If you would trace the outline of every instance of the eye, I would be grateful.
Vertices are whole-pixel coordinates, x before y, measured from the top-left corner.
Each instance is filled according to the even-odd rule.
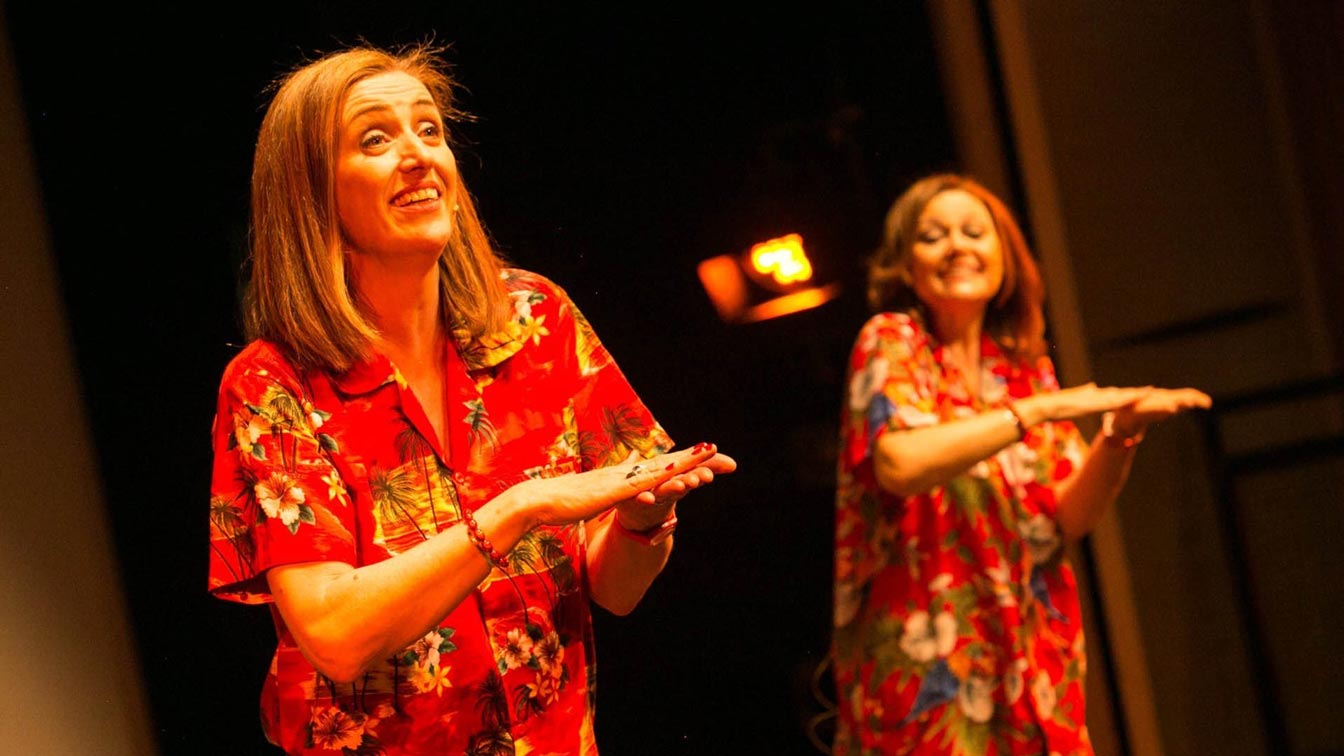
[[[436,138],[442,136],[442,127],[435,123],[429,122],[421,125],[419,132],[422,138]]]
[[[360,141],[360,147],[363,149],[372,149],[383,145],[387,143],[388,139],[386,135],[380,131],[372,131],[365,134]]]
[[[943,239],[945,235],[941,229],[937,228],[927,228],[918,233],[917,240],[926,244],[931,244]]]
[[[972,239],[980,239],[985,233],[984,227],[977,225],[972,225],[963,227],[963,234]]]

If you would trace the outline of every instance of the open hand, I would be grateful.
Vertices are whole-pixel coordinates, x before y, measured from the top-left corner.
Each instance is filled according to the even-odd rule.
[[[1099,387],[1093,382],[1057,391],[1038,393],[1015,401],[1012,406],[1028,426],[1047,421],[1071,420],[1115,410],[1138,401],[1151,388]]]
[[[689,492],[712,482],[716,476],[736,471],[736,461],[716,450],[713,455],[688,471],[679,473],[666,481],[627,500],[618,504],[616,515],[623,526],[630,530],[641,531],[654,527],[668,518],[677,502]]]
[[[1192,409],[1208,409],[1211,405],[1211,398],[1203,392],[1193,388],[1166,389],[1160,388],[1150,388],[1134,401],[1121,407],[1116,408],[1112,427],[1116,436],[1131,437],[1138,436],[1144,432],[1149,424],[1163,420],[1181,412]]]
[[[736,462],[726,455],[719,454],[713,444],[698,444],[692,448],[641,459],[634,454],[619,464],[555,478],[530,480],[517,484],[507,491],[517,505],[528,509],[534,524],[562,525],[592,518],[619,504],[630,519],[624,523],[633,529],[650,518],[657,525],[680,497],[689,491],[711,482],[716,474],[726,474],[736,469]]]

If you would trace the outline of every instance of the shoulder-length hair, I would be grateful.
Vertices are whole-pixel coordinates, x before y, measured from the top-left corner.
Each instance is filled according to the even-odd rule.
[[[1003,350],[1016,359],[1031,360],[1045,353],[1043,305],[1044,287],[1036,265],[1017,222],[1003,202],[976,181],[964,175],[944,173],[931,175],[916,181],[892,205],[886,216],[882,242],[869,259],[868,300],[874,311],[904,311],[925,317],[925,305],[918,298],[912,284],[910,265],[919,217],[929,202],[939,193],[955,189],[965,191],[983,202],[992,217],[1004,257],[1004,277],[998,293],[986,308],[984,328]]]
[[[392,52],[364,45],[332,53],[299,67],[277,81],[256,142],[251,185],[250,251],[251,273],[243,313],[247,337],[271,340],[301,367],[342,371],[365,357],[377,330],[360,307],[350,284],[336,204],[335,175],[342,108],[346,95],[357,82],[382,73],[404,72],[423,82],[446,121],[463,121],[467,116],[453,106],[454,82],[436,47],[420,44]],[[504,328],[509,300],[500,276],[504,262],[496,252],[459,175],[453,235],[439,257],[442,316],[446,328],[464,328],[475,337]]]

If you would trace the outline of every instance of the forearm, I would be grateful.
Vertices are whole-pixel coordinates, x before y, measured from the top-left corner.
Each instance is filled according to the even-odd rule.
[[[922,492],[947,481],[1019,439],[1022,431],[1012,412],[998,407],[970,417],[926,427],[886,432],[878,437],[874,450],[875,473],[879,486],[890,493],[909,495]]]
[[[659,543],[647,545],[619,533],[615,524],[618,514],[613,512],[610,516],[589,523],[588,538],[587,565],[592,600],[615,615],[625,615],[633,610],[665,565],[672,550],[673,542],[670,536]]]
[[[1128,479],[1136,447],[1108,443],[1099,432],[1094,439],[1085,460],[1078,470],[1057,489],[1057,518],[1064,536],[1070,540],[1080,539],[1090,533],[1117,497]]]
[[[489,573],[490,563],[473,541],[461,522],[393,558],[357,568],[341,563],[288,565],[273,569],[267,576],[278,607],[301,649],[319,671],[337,681],[353,679],[375,662],[399,652],[439,624],[454,609],[463,602]],[[534,525],[519,501],[506,492],[474,513],[480,529],[500,553],[507,553]]]

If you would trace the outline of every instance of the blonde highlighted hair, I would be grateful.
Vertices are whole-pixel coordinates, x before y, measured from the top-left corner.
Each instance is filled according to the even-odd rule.
[[[264,116],[257,139],[251,184],[250,276],[243,314],[247,336],[275,342],[298,366],[340,372],[365,357],[377,330],[361,310],[350,284],[336,204],[335,175],[341,108],[350,88],[364,79],[387,72],[404,72],[424,83],[447,122],[464,120],[465,114],[453,107],[455,83],[437,48],[424,43],[393,51],[363,45],[331,53],[299,67],[280,79]],[[504,266],[476,212],[472,198],[459,177],[453,234],[439,258],[442,316],[446,328],[464,328],[475,337],[502,329],[510,309],[500,274]]]
[[[918,221],[926,206],[936,195],[949,190],[965,191],[980,200],[990,213],[1000,242],[1004,261],[1004,276],[998,293],[986,308],[984,329],[1005,352],[1017,359],[1030,360],[1045,354],[1044,288],[1036,265],[1019,226],[1008,208],[990,191],[968,176],[942,172],[917,180],[893,203],[886,217],[882,242],[869,259],[868,300],[873,311],[904,311],[925,316],[923,303],[918,299],[911,281],[910,266]]]

